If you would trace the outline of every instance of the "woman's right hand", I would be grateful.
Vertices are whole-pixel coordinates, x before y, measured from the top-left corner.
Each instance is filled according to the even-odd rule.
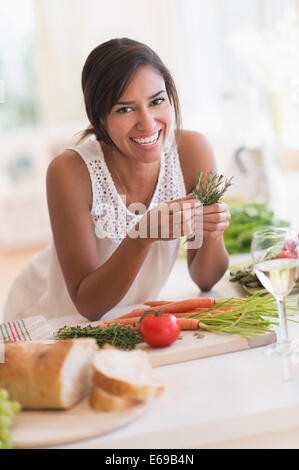
[[[200,219],[202,208],[200,200],[191,198],[190,194],[183,198],[163,203],[146,212],[137,224],[129,231],[128,236],[137,239],[143,244],[147,245],[157,241],[168,241],[193,234],[196,228],[196,224]]]

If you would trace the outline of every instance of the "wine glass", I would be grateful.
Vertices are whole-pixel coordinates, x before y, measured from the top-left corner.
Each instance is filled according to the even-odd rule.
[[[298,238],[295,232],[287,228],[282,228],[270,227],[254,233],[251,243],[251,254],[255,272],[258,278],[267,291],[275,297],[278,306],[279,326],[279,333],[277,342],[269,346],[266,351],[267,354],[282,356],[292,354],[292,344],[288,337],[288,333],[286,309],[286,298],[293,288],[299,272],[299,257]]]

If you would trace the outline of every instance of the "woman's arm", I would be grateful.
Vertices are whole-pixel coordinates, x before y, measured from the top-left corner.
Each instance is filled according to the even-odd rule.
[[[92,321],[98,320],[124,297],[137,275],[146,257],[150,247],[150,243],[144,243],[142,239],[125,238],[114,253],[103,265],[99,267],[98,251],[94,227],[90,214],[92,200],[91,187],[88,171],[85,164],[77,153],[72,151],[67,151],[52,160],[47,171],[47,194],[48,206],[54,241],[59,261],[70,297],[80,314]]]
[[[197,249],[188,249],[187,254],[188,269],[191,277],[201,290],[205,291],[210,290],[217,281],[222,277],[226,270],[229,262],[229,258],[223,240],[223,232],[229,225],[230,214],[225,203],[220,203],[203,207],[203,239],[202,246]],[[194,188],[199,171],[203,171],[204,179],[209,171],[217,172],[216,162],[213,152],[209,143],[205,137],[198,132],[184,131],[178,147],[187,190],[189,193]]]
[[[84,162],[76,152],[69,150],[55,158],[50,164],[47,171],[47,196],[49,212],[55,246],[66,285],[70,296],[79,313],[92,321],[98,320],[107,312],[120,302],[127,292],[135,279],[149,251],[151,244],[158,240],[168,241],[178,237],[173,234],[173,214],[169,215],[165,222],[160,215],[157,220],[158,235],[154,238],[151,234],[151,215],[157,208],[152,209],[145,214],[147,231],[145,238],[138,238],[126,237],[107,261],[101,267],[99,261],[98,250],[93,222],[90,215],[92,200],[91,186],[88,171]],[[184,212],[184,199],[166,202],[166,205],[179,204],[179,213]],[[164,223],[168,225],[169,236],[163,239],[163,229]],[[196,201],[192,200],[190,204],[195,205]]]

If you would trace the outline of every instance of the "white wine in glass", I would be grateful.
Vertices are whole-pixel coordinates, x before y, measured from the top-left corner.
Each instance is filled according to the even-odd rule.
[[[278,306],[279,324],[279,330],[278,341],[274,344],[268,347],[266,351],[268,354],[281,355],[287,355],[292,353],[292,345],[288,335],[286,307],[286,298],[293,288],[297,279],[299,270],[298,235],[293,231],[286,228],[281,228],[269,227],[269,228],[255,232],[252,239],[251,246],[251,254],[255,272],[261,283],[269,293],[275,297]]]

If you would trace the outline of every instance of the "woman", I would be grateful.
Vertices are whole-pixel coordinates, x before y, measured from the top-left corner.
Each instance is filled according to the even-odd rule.
[[[71,315],[77,313],[92,321],[99,320],[115,306],[143,303],[148,298],[155,299],[169,275],[178,253],[180,236],[191,234],[195,227],[198,201],[187,196],[193,189],[199,171],[216,171],[215,159],[207,140],[199,133],[179,130],[180,112],[176,88],[169,72],[155,52],[142,43],[124,38],[111,40],[95,48],[87,58],[82,75],[82,85],[86,109],[90,124],[77,145],[66,150],[52,160],[47,171],[47,198],[53,238],[45,249],[31,258],[12,285],[4,309],[4,320],[41,314],[49,318]],[[226,204],[214,204],[203,208],[203,242],[200,248],[188,249],[188,266],[191,277],[201,290],[208,290],[223,276],[228,264],[228,257],[223,240],[223,231],[228,227],[230,215]],[[189,230],[182,232],[183,223],[179,227],[179,233],[174,233],[174,213],[163,219],[159,207],[172,207],[174,202],[181,221],[189,220]],[[154,222],[150,215],[161,215]],[[173,112],[177,126],[173,129]]]

